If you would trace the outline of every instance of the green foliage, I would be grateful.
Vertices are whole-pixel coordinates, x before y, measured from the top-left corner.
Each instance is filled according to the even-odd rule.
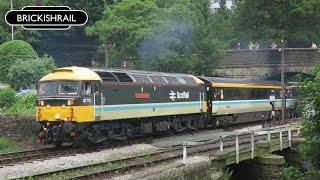
[[[109,62],[111,66],[116,67],[120,65],[120,62],[132,57],[139,68],[143,69],[172,72],[179,72],[201,74],[211,74],[214,67],[214,63],[218,56],[220,49],[227,46],[223,43],[215,36],[220,33],[215,31],[214,16],[210,8],[211,1],[207,0],[198,1],[186,0],[181,0],[175,1],[169,0],[163,1],[141,0],[125,0],[118,3],[106,6],[105,8],[104,15],[102,19],[86,29],[87,34],[91,36],[98,36],[103,44],[106,44],[109,52]]]
[[[289,167],[284,168],[283,173],[282,175],[284,180],[289,180],[296,179],[296,180],[300,178],[302,175],[302,174],[299,168],[293,166],[289,166]]]
[[[47,56],[43,56],[45,57],[30,59],[26,61],[19,60],[13,65],[9,68],[8,75],[7,74],[8,81],[15,89],[26,88],[35,88],[35,85],[38,80],[45,75],[51,72],[55,67],[55,66],[54,62],[52,58]]]
[[[305,139],[305,142],[299,146],[299,151],[303,156],[308,163],[309,168],[314,171],[310,171],[319,175],[320,165],[320,117],[320,67],[319,65],[315,67],[313,74],[316,77],[303,80],[300,80],[298,92],[300,97],[303,101],[300,106],[301,110],[302,110],[303,114],[304,121],[303,121],[301,130],[302,134]],[[316,177],[320,178],[320,176]]]
[[[98,36],[102,43],[106,44],[110,51],[110,65],[115,66],[120,64],[119,60],[120,61],[126,58],[135,54],[135,50],[138,46],[139,41],[141,41],[145,36],[155,16],[155,12],[157,11],[157,7],[155,3],[151,0],[142,1],[140,0],[125,0],[117,4],[106,6],[104,11],[104,15],[102,19],[86,29],[87,35]],[[109,44],[111,45],[115,44],[115,48],[110,48]]]
[[[231,170],[229,170],[229,168],[226,170],[224,170],[222,175],[221,180],[231,180],[232,179],[233,171]]]
[[[30,93],[25,96],[17,97],[14,103],[7,109],[5,111],[6,114],[20,114],[18,115],[25,114],[35,114],[36,95],[35,93],[34,93]]]
[[[26,42],[19,40],[16,40],[12,41],[8,41],[0,45],[0,79],[4,82],[8,82],[7,79],[7,75],[9,70],[13,64],[19,60],[26,61],[26,60],[33,59],[38,57],[37,53],[35,52],[31,45]]]
[[[15,93],[14,89],[10,88],[5,88],[7,89],[0,90],[0,109],[5,109],[9,107],[15,102],[15,98],[16,92]]]
[[[19,143],[12,140],[8,138],[4,137],[0,137],[0,153],[2,153],[15,152],[20,151],[24,149]]]
[[[2,150],[9,147],[10,141],[6,138],[0,137],[0,150]]]
[[[298,167],[293,166],[289,166],[289,167],[284,168],[282,176],[284,180],[317,180],[320,178],[320,172],[318,171],[311,171],[313,170],[303,173],[302,173]]]
[[[281,30],[284,30],[284,36],[289,47],[310,47],[312,41],[320,42],[320,30],[318,27],[320,24],[320,16],[319,12],[320,2],[319,0],[284,0],[280,2],[278,1],[263,1],[239,0],[235,2],[232,16],[234,27],[234,32],[240,40],[245,42],[252,41],[258,41],[261,45],[269,46],[273,40],[280,44],[280,34]]]

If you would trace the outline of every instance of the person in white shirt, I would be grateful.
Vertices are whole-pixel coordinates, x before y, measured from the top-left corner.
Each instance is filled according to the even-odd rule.
[[[251,41],[248,46],[249,50],[253,50],[254,49],[254,45]]]
[[[313,49],[317,49],[317,46],[313,41],[311,47]]]

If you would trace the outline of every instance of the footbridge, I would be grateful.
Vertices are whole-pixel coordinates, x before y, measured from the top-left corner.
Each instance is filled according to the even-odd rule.
[[[218,179],[222,177],[224,172],[229,169],[233,171],[232,177],[238,177],[235,179],[282,179],[282,174],[285,164],[301,164],[302,160],[299,155],[297,149],[298,144],[304,142],[299,136],[300,122],[293,122],[293,123],[266,128],[260,130],[247,128],[249,129],[234,130],[233,133],[227,133],[217,132],[213,133],[209,132],[201,135],[187,137],[183,140],[187,140],[182,143],[183,148],[181,166],[170,169],[170,173],[160,173],[160,177],[172,177],[178,174],[182,174],[182,176],[187,178],[202,177],[207,177],[208,175],[213,179]],[[198,156],[200,160],[195,160],[193,148],[198,146],[203,148],[199,149]],[[213,138],[209,141],[204,141],[204,135],[212,136]],[[181,141],[181,139],[174,137],[175,141]],[[166,143],[172,143],[170,140],[166,139]],[[201,149],[206,147],[208,149]]]

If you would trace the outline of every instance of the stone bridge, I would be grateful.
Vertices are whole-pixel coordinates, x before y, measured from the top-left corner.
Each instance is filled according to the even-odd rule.
[[[269,79],[280,80],[281,58],[281,52],[277,49],[260,49],[258,50],[231,50],[225,51],[221,59],[217,63],[215,74],[217,76],[223,77],[238,78],[263,79]],[[315,65],[320,56],[320,52],[316,49],[304,48],[285,48],[285,75],[287,79],[296,75],[297,74],[302,74],[307,76],[311,76],[312,69]]]

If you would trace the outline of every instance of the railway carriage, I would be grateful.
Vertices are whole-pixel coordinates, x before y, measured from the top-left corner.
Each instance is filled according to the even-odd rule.
[[[198,77],[205,82],[206,86],[208,103],[208,110],[212,115],[215,122],[219,125],[224,125],[246,123],[254,121],[269,120],[271,119],[272,106],[269,98],[272,93],[275,97],[274,104],[275,118],[280,119],[281,103],[280,91],[281,89],[281,83],[277,81],[247,80],[249,79],[237,79],[214,77]],[[288,116],[292,115],[295,101],[292,94],[293,89],[289,88],[286,91],[286,107]]]

